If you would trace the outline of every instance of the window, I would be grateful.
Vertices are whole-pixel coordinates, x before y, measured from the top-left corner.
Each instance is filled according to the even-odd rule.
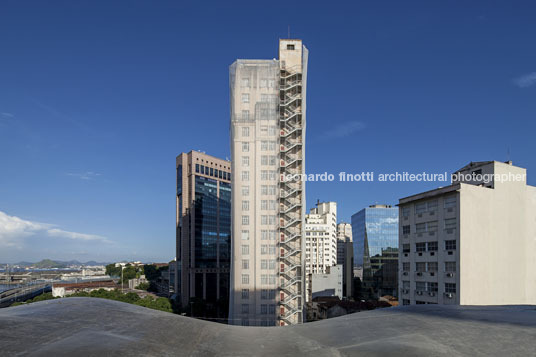
[[[410,289],[410,281],[402,281],[403,285],[403,289]]]
[[[456,240],[446,240],[445,243],[445,250],[456,250]]]
[[[416,271],[419,272],[424,272],[426,269],[426,263],[424,262],[417,262],[416,265]]]
[[[405,217],[409,217],[410,212],[410,208],[408,207],[403,207],[402,210],[402,216]]]
[[[404,235],[409,234],[410,234],[410,225],[406,225],[402,227],[403,229],[403,233]]]
[[[242,127],[242,136],[245,137],[249,137],[249,127]]]
[[[261,306],[260,313],[264,315],[267,314],[268,310],[268,305],[266,304],[261,304]]]
[[[242,218],[242,225],[249,225],[249,216],[247,215],[243,215]]]
[[[245,270],[249,269],[249,260],[247,259],[243,259],[242,262],[242,269],[246,269]]]
[[[410,244],[403,244],[403,253],[409,253],[410,251]]]
[[[268,129],[268,135],[273,136],[277,135],[276,134],[276,127],[274,126],[270,126]]]
[[[408,299],[403,299],[403,305],[410,305],[410,300]]]
[[[456,262],[445,262],[445,272],[456,272]]]
[[[249,142],[242,142],[242,152],[249,152]]]
[[[259,84],[260,88],[266,88],[267,86],[267,79],[260,79],[260,83]]]
[[[416,282],[416,290],[419,291],[425,291],[426,289],[426,283],[424,282]]]
[[[268,156],[266,155],[262,155],[261,158],[261,165],[268,165]]]
[[[261,240],[268,240],[269,236],[269,231],[267,230],[261,230]]]
[[[249,94],[247,93],[243,93],[242,96],[242,103],[249,103]]]
[[[403,262],[402,265],[402,270],[405,272],[409,272],[410,270],[410,263],[408,262]]]
[[[249,274],[242,274],[242,284],[249,284]]]
[[[427,264],[427,268],[428,272],[437,272],[438,270],[438,263],[436,262],[428,262]]]
[[[429,242],[427,243],[428,251],[437,251],[438,249],[438,242],[434,241],[435,242]]]
[[[241,83],[241,87],[245,87],[249,88],[250,86],[250,82],[249,78],[242,78]]]
[[[266,244],[262,244],[261,247],[261,255],[269,254],[268,253],[268,245]]]
[[[249,289],[242,289],[242,299],[246,300],[249,299]]]
[[[245,211],[249,211],[249,201],[244,201],[246,200],[242,201],[242,210]]]
[[[451,195],[444,198],[444,206],[445,208],[449,208],[456,207],[456,197],[455,195]]]
[[[249,120],[249,110],[242,110],[242,120]]]
[[[417,224],[416,225],[416,233],[424,233],[426,230],[426,224],[424,223],[419,223]]]
[[[266,289],[262,289],[261,292],[261,299],[268,299],[268,290]]]
[[[455,229],[456,227],[456,218],[448,218],[450,219],[445,219],[445,229]]]
[[[436,211],[438,206],[438,203],[437,198],[436,200],[432,200],[427,202],[427,211],[429,212]]]
[[[262,260],[261,261],[261,269],[268,269],[268,260],[264,259]]]
[[[242,255],[248,255],[249,253],[249,245],[243,245],[241,246],[242,250]]]
[[[430,292],[438,292],[438,283],[436,282],[428,282],[427,285],[427,290]]]
[[[269,304],[269,314],[275,314],[275,305],[271,304],[270,306]],[[275,290],[270,290],[270,296],[272,296],[272,292],[274,296],[269,298],[274,299],[275,297]]]
[[[245,196],[249,196],[249,186],[242,186],[242,195]]]
[[[456,284],[454,283],[445,283],[445,292],[448,293],[456,293]]]
[[[416,248],[416,252],[424,252],[426,249],[426,243],[422,242],[424,243],[417,243],[415,244]]]
[[[425,212],[426,212],[426,203],[424,202],[415,205],[415,214],[421,214]]]
[[[416,301],[416,303],[417,305],[422,304],[427,304],[423,301]]]
[[[241,312],[244,314],[248,314],[249,312],[249,304],[242,304],[242,307]]]
[[[295,49],[295,45],[293,44],[287,44],[287,50],[293,50]]]
[[[200,167],[199,169],[200,165],[198,164],[196,164],[195,167],[196,173],[199,173],[200,171]]]
[[[249,240],[249,230],[242,230],[241,235],[242,240]]]
[[[268,275],[266,274],[261,274],[261,284],[265,285],[268,284]]]
[[[247,319],[242,319],[241,322],[242,326],[249,326],[249,320]]]
[[[437,231],[438,227],[438,221],[436,220],[437,221],[432,221],[426,222],[426,230],[429,232],[433,232]]]
[[[268,180],[269,175],[269,171],[267,170],[261,170],[261,180]]]
[[[242,171],[241,176],[242,181],[249,181],[249,171]]]
[[[242,163],[242,166],[247,167],[249,167],[249,156],[243,156],[241,159]]]

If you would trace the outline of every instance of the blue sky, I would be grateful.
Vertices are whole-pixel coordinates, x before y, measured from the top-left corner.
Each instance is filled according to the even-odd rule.
[[[308,2],[80,1],[3,1],[0,5],[0,217],[0,263],[48,258],[110,261],[124,259],[166,262],[175,256],[175,155],[195,148],[219,157],[229,157],[228,66],[237,58],[277,58],[278,38],[286,38],[289,24],[292,37],[302,38],[310,51],[308,86],[307,172],[450,172],[472,161],[513,159],[514,163],[528,169],[528,184],[535,185],[536,160],[534,139],[536,108],[536,4],[531,1],[404,1]],[[437,183],[307,183],[308,207],[318,199],[338,201],[340,220],[349,221],[352,214],[374,202],[396,204],[399,198],[441,185]]]

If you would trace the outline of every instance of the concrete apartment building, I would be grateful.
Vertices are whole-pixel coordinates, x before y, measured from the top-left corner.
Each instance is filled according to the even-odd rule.
[[[303,323],[303,307],[305,298],[304,249],[303,233],[304,229],[305,186],[303,181],[287,179],[291,176],[304,174],[304,159],[307,62],[308,52],[300,39],[280,39],[279,44],[279,60],[236,60],[230,67],[231,146],[233,181],[233,219],[232,269],[229,324],[270,326]]]
[[[347,298],[353,296],[353,269],[354,263],[352,235],[352,228],[350,223],[339,223],[337,226],[337,264],[342,265],[343,271],[343,296]]]
[[[536,304],[536,261],[534,257],[536,250],[536,187],[526,185],[526,169],[514,166],[509,162],[486,161],[482,162],[472,162],[456,172],[451,185],[400,199],[399,204],[400,215],[399,234],[400,248],[399,299],[404,305],[423,304],[492,305],[515,304]]]
[[[335,296],[342,300],[343,298],[343,269],[342,265],[329,266],[325,273],[311,274],[307,277],[310,288],[308,291],[308,297],[307,302],[311,302],[315,297],[333,297]]]
[[[177,188],[176,199],[176,253],[177,261],[171,266],[174,270],[172,275],[174,290],[182,305],[186,306],[192,298],[198,298],[214,304],[218,301],[227,301],[229,297],[230,277],[231,217],[231,162],[196,151],[191,151],[187,153],[181,153],[176,159]]]
[[[309,213],[305,215],[305,273],[307,277],[312,274],[327,274],[330,267],[337,265],[337,206],[336,202],[318,202],[315,208],[311,209]],[[308,292],[311,290],[310,279],[306,279],[306,283],[307,299],[312,295]]]

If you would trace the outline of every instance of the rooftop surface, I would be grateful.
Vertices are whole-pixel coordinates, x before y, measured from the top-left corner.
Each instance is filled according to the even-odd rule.
[[[229,326],[190,318],[114,301],[94,298],[65,298],[0,309],[0,350],[3,355],[58,356],[67,355],[90,356],[248,356],[255,355],[278,356],[338,356],[342,355],[361,356],[505,356],[536,356],[536,306],[490,306],[482,307],[426,305],[396,307],[358,313],[337,318],[288,327],[249,327]]]

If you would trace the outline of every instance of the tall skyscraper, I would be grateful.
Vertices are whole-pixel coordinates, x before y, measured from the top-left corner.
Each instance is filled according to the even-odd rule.
[[[348,223],[339,223],[337,226],[337,264],[343,266],[343,296],[347,298],[353,296],[353,274],[354,258],[352,232],[352,226]]]
[[[305,196],[304,182],[289,178],[304,174],[305,115],[307,66],[308,51],[299,39],[282,39],[279,43],[279,60],[237,60],[230,67],[231,146],[233,181],[233,205],[232,224],[233,230],[230,317],[230,324],[271,326],[301,323],[303,319],[304,291],[304,269],[303,241]]]
[[[305,273],[307,277],[311,274],[324,274],[328,273],[330,267],[337,265],[337,206],[336,202],[324,202],[322,203],[317,203],[315,208],[311,209],[309,214],[305,214]],[[310,279],[306,279],[306,290],[309,292],[310,287],[309,282]],[[307,296],[311,296],[308,292]]]
[[[363,271],[362,288],[362,292],[365,298],[372,298],[385,295],[390,295],[397,296],[397,288],[398,240],[398,209],[394,208],[389,205],[372,205],[358,212],[351,217],[354,249],[354,266],[357,268],[362,267]]]
[[[229,298],[230,273],[231,219],[231,162],[216,158],[197,151],[191,151],[187,153],[181,153],[176,160],[177,185],[176,204],[176,250],[177,263],[175,264],[174,285],[175,292],[180,299],[182,306],[186,306],[192,298],[197,298],[215,306],[225,306]],[[221,310],[218,315],[222,314]]]
[[[525,168],[513,166],[511,162],[486,161],[482,162],[472,162],[456,172],[451,185],[400,199],[399,241],[401,246],[399,279],[400,287],[400,299],[403,305],[424,304],[490,305],[519,304],[536,305],[536,261],[533,256],[536,251],[536,187],[527,185]]]

